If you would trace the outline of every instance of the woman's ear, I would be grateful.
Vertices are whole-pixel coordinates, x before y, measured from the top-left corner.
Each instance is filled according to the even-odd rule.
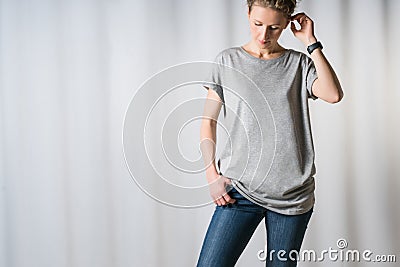
[[[287,19],[284,29],[286,29],[290,22],[290,19]]]

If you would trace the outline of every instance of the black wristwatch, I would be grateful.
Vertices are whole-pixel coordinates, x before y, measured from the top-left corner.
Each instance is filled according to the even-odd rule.
[[[323,47],[321,43],[321,42],[318,41],[308,46],[307,49],[308,53],[311,55],[311,54],[315,49],[320,48],[322,49]]]

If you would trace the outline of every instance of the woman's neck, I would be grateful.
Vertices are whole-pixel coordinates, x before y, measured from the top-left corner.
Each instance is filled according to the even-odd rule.
[[[275,46],[266,48],[262,48],[258,47],[255,43],[250,42],[243,46],[243,47],[246,51],[254,56],[259,58],[262,59],[271,59],[279,57],[286,49],[281,46],[277,43]]]

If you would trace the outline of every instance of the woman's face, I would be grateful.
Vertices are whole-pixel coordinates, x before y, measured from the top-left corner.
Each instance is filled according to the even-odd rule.
[[[275,47],[280,36],[283,30],[288,26],[289,20],[283,13],[268,7],[263,7],[254,5],[251,11],[248,15],[252,40],[260,49],[271,49]]]

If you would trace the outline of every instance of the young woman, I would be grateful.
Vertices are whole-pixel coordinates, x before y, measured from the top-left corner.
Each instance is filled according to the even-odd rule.
[[[314,207],[314,175],[316,171],[314,164],[314,152],[308,106],[308,100],[320,99],[330,103],[337,103],[342,99],[343,93],[337,76],[322,52],[322,44],[317,41],[314,32],[314,23],[304,12],[292,16],[297,4],[297,0],[247,0],[251,40],[243,46],[225,49],[217,55],[216,62],[239,71],[255,83],[267,100],[273,120],[274,134],[274,146],[266,145],[267,139],[253,137],[257,124],[240,103],[240,97],[231,97],[223,83],[227,81],[217,69],[212,75],[212,80],[216,84],[204,86],[208,89],[207,101],[215,105],[206,105],[205,110],[206,115],[201,124],[201,149],[207,167],[206,177],[210,187],[210,194],[216,206],[202,246],[197,266],[234,266],[261,220],[265,218],[267,237],[266,266],[296,266],[295,252],[299,252],[303,241],[304,235]],[[218,161],[219,171],[214,161],[216,137],[216,121],[222,106],[231,108],[236,117],[226,118],[231,120],[231,127],[226,128],[231,140],[230,148],[224,150]],[[278,41],[283,31],[289,26],[294,36],[302,42],[310,55],[282,47]],[[264,177],[241,172],[238,166],[244,162],[247,169],[262,167],[272,162]],[[251,155],[262,150],[269,160],[259,162]],[[245,88],[244,94],[249,100],[257,93],[253,88]],[[239,124],[245,127],[247,134],[239,133]],[[246,102],[256,110],[256,105],[251,101]],[[265,114],[257,114],[259,118],[269,117]],[[254,189],[250,189],[252,182],[257,185]],[[295,21],[300,25],[296,28]]]

